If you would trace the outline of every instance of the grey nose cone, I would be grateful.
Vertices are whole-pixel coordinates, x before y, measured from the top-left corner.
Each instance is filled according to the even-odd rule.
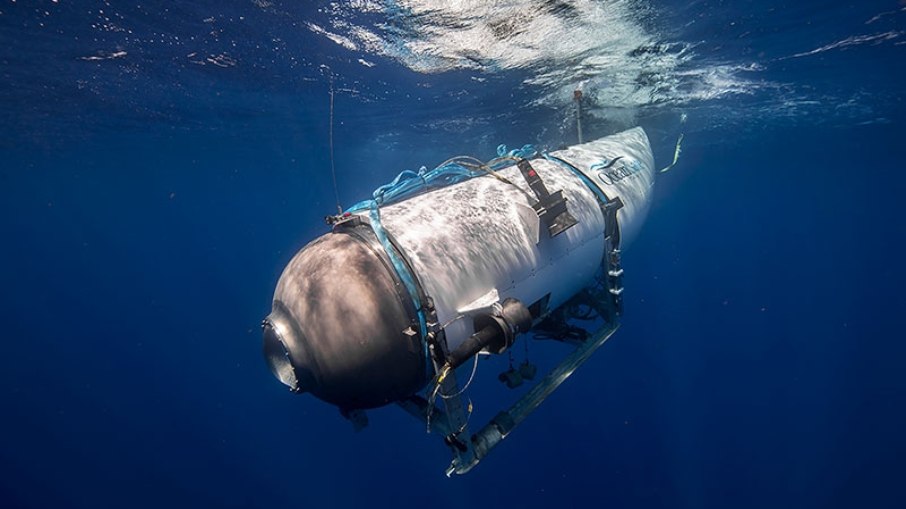
[[[404,286],[400,284],[381,247],[365,227],[344,233],[331,233],[317,239],[298,252],[285,269],[276,288],[272,312],[265,321],[263,334],[265,358],[273,374],[293,391],[307,392],[342,409],[362,409],[378,407],[413,394],[426,383],[426,362],[419,337],[404,332],[414,324],[415,310]]]

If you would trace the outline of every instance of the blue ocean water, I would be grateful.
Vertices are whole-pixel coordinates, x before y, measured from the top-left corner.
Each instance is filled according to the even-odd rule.
[[[445,2],[422,0],[334,2],[244,1],[183,4],[3,0],[0,4],[0,314],[3,326],[0,344],[0,507],[333,507],[414,505],[436,507],[904,507],[906,388],[903,330],[906,230],[903,218],[906,8],[902,1],[843,2],[596,1]],[[438,437],[395,407],[371,412],[369,428],[356,434],[334,408],[311,397],[292,395],[271,376],[262,360],[259,321],[269,313],[274,285],[292,254],[327,229],[321,218],[336,209],[330,169],[329,96],[333,90],[335,162],[341,203],[349,206],[404,169],[431,166],[460,153],[490,159],[498,144],[556,147],[576,142],[576,89],[583,91],[581,119],[588,139],[640,124],[648,130],[659,166],[670,163],[677,134],[686,133],[678,166],[658,178],[650,214],[638,240],[624,253],[626,309],[620,332],[479,466],[465,477],[445,478],[448,453]],[[477,409],[492,413],[502,392],[490,368],[470,393]]]

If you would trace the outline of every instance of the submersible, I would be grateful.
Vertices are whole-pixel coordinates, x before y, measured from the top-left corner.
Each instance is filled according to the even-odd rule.
[[[486,164],[471,158],[453,158],[432,171],[407,172],[376,191],[373,198],[329,219],[332,231],[311,241],[291,259],[277,283],[271,314],[263,322],[264,354],[272,373],[295,393],[309,393],[356,419],[365,410],[395,403],[437,427],[455,456],[448,473],[468,471],[615,331],[622,308],[621,251],[637,234],[649,208],[655,173],[650,141],[641,127],[540,155],[531,148],[506,152]],[[507,350],[521,333],[529,335],[550,325],[551,320],[570,318],[563,313],[579,299],[600,313],[604,326],[576,342],[576,351],[511,408],[502,412],[477,434],[469,434],[457,394],[456,368],[480,354],[498,354]],[[436,394],[445,395],[442,408],[435,405]]]

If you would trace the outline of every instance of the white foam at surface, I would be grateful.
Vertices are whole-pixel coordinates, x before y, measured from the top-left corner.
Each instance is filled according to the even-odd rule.
[[[697,63],[693,44],[678,42],[665,43],[659,34],[652,33],[642,21],[651,11],[646,2],[631,0],[605,2],[586,0],[559,3],[506,0],[398,0],[394,2],[363,1],[331,4],[331,31],[319,27],[315,31],[351,50],[362,51],[398,61],[415,72],[433,74],[456,70],[472,70],[483,75],[511,71],[528,71],[524,83],[540,90],[530,105],[559,107],[571,103],[575,89],[583,89],[598,111],[589,113],[613,117],[611,109],[632,109],[652,105],[714,99],[739,94],[752,94],[765,84],[748,76],[761,69],[754,63]],[[383,14],[384,22],[366,25],[359,17],[364,14]]]

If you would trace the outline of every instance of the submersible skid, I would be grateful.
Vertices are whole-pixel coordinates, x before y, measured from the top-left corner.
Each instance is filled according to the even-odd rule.
[[[503,353],[518,333],[525,332],[601,277],[609,278],[611,296],[619,302],[621,268],[608,260],[636,237],[649,208],[655,172],[650,142],[640,127],[535,157],[512,156],[510,165],[389,204],[377,204],[336,217],[332,231],[313,240],[293,257],[278,280],[271,313],[264,321],[264,353],[272,373],[294,392],[310,393],[346,412],[378,407],[409,398],[476,353]]]

